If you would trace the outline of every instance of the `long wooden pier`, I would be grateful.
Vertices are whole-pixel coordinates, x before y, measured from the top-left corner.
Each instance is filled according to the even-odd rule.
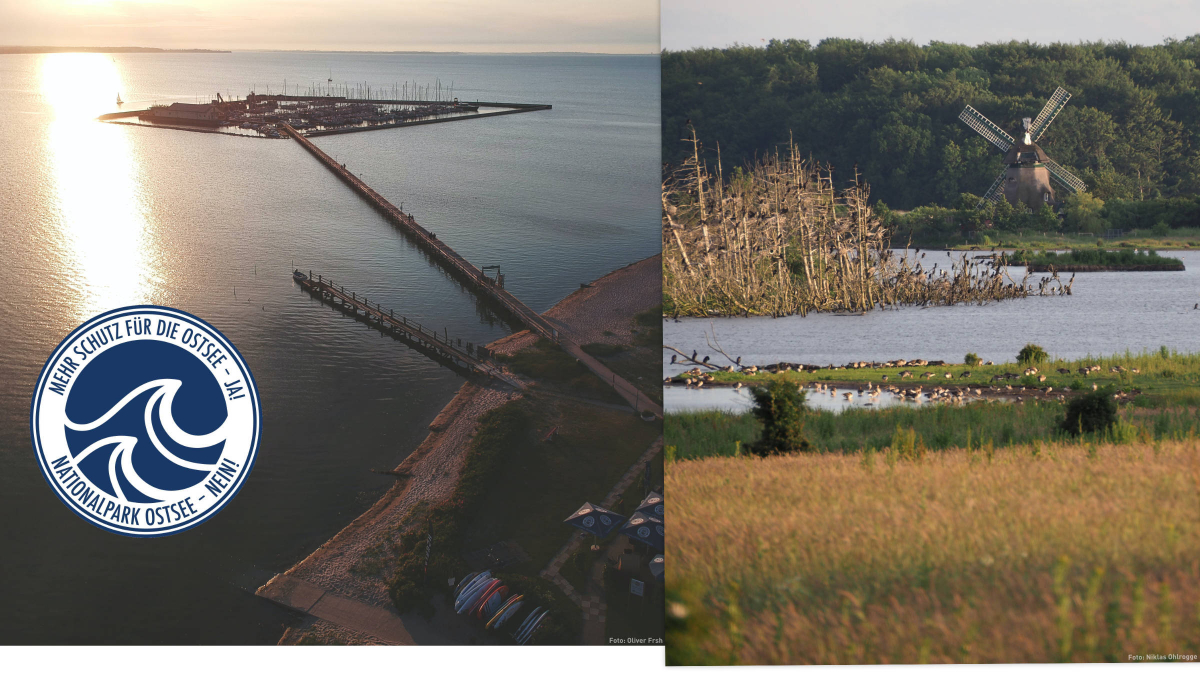
[[[401,211],[288,124],[279,123],[283,130],[356,192],[380,211],[385,217],[419,245],[436,261],[471,286],[482,296],[493,301],[510,313],[531,332],[557,344],[614,389],[638,412],[648,412],[660,419],[663,415],[662,408],[642,394],[634,385],[585,352],[580,345],[569,337],[561,337],[558,329],[510,293],[497,281],[492,279],[415,221],[412,216]]]
[[[299,271],[293,271],[293,278],[303,290],[339,307],[378,325],[388,332],[418,346],[424,352],[465,369],[470,373],[499,380],[519,389],[523,387],[521,383],[487,360],[487,350],[482,346],[467,345],[466,349],[461,348],[461,339],[457,344],[447,336],[439,337],[436,330],[424,327],[419,323],[410,321],[403,315],[397,316],[392,308],[385,311],[378,303],[371,304],[367,299],[334,284],[320,275],[314,277],[311,270],[307,275]]]
[[[441,264],[470,284],[485,297],[492,300],[512,314],[524,325],[535,333],[553,341],[558,342],[558,331],[537,313],[503,288],[501,284],[486,275],[437,238],[435,234],[420,226],[411,215],[404,213],[293,128],[285,123],[280,123],[280,127],[356,192],[379,210],[390,221],[415,241]]]

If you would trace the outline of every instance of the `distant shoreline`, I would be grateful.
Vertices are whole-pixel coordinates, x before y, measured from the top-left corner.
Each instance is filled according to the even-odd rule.
[[[523,52],[498,52],[488,51],[474,52],[458,50],[439,51],[433,50],[329,50],[307,49],[241,48],[235,50],[223,49],[203,49],[199,48],[179,49],[142,47],[29,46],[0,45],[0,54],[92,53],[201,53],[208,54],[242,52],[300,53],[343,54],[399,54],[422,55],[476,55],[499,56],[594,56],[637,57],[658,56],[658,52],[628,52],[545,51]]]
[[[68,46],[64,47],[50,46],[13,46],[0,46],[0,54],[36,54],[59,53],[231,53],[231,50],[195,49],[172,49],[141,47],[129,47]]]

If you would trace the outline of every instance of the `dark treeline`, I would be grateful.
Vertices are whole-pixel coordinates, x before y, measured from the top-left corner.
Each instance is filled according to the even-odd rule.
[[[743,164],[794,139],[796,146],[822,163],[832,163],[839,186],[851,181],[856,166],[876,199],[900,210],[928,204],[955,205],[965,193],[982,194],[1003,168],[1001,154],[956,118],[968,103],[1011,133],[1025,116],[1035,116],[1058,85],[1074,95],[1040,142],[1052,157],[1088,183],[1091,193],[1103,200],[1190,196],[1200,191],[1200,35],[1149,47],[1115,43],[1055,44],[1047,46],[1017,42],[971,46],[935,42],[923,47],[908,41],[868,42],[831,38],[814,45],[798,40],[772,41],[766,46],[662,52],[663,160],[675,166],[691,151],[682,143],[689,118],[702,138],[718,142],[724,163]],[[706,151],[715,158],[716,143]]]

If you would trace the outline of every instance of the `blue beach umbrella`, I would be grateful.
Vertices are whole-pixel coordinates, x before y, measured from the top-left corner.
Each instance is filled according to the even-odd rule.
[[[637,511],[621,529],[621,533],[633,539],[660,550],[664,548],[664,531],[662,519],[655,516]]]
[[[664,499],[662,495],[656,492],[650,492],[635,511],[649,515],[658,517],[660,520],[664,518]]]
[[[664,555],[660,554],[654,557],[650,562],[648,568],[655,579],[661,581],[664,579],[665,569],[665,562]]]
[[[619,527],[625,521],[627,517],[588,502],[564,521],[564,522],[584,531],[592,534],[599,538],[603,538]]]

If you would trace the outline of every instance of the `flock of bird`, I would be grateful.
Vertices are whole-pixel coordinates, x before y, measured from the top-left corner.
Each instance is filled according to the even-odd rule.
[[[1057,390],[1051,386],[1034,386],[1006,384],[989,387],[924,385],[904,386],[888,384],[889,376],[883,375],[879,384],[869,381],[865,385],[841,386],[828,382],[816,382],[797,386],[800,391],[808,389],[833,399],[841,397],[848,403],[859,402],[868,405],[875,405],[885,392],[894,400],[913,402],[959,404],[972,400],[994,401],[1000,399],[1020,402],[1026,398],[1051,398],[1063,401],[1072,388],[1064,387]],[[664,380],[665,384],[680,383],[687,388],[698,389],[716,384],[713,374],[703,371],[701,367],[722,367],[709,365],[710,357],[697,358],[699,352],[693,352],[690,362],[703,364]],[[1036,366],[1028,366],[1020,374],[1008,372],[993,375],[990,381],[998,383],[1034,376],[1040,384],[1046,382],[1046,377]],[[899,360],[885,363],[850,363],[845,368],[927,366],[931,363],[923,360],[906,361]],[[781,364],[760,370],[772,373],[815,371],[815,366]],[[759,366],[741,366],[741,356],[734,360],[743,375],[752,376],[760,371]],[[954,379],[954,373],[925,371],[919,377],[925,379],[941,376],[946,379]],[[1084,376],[1103,370],[1099,365],[1078,367],[1077,372]],[[1109,367],[1111,373],[1133,372],[1140,373],[1138,368],[1128,369],[1118,365]],[[915,378],[913,370],[901,370],[895,377],[902,379]],[[969,369],[958,373],[958,378],[969,378],[973,375]],[[740,381],[731,386],[739,393],[746,385]],[[1057,368],[1059,374],[1068,375],[1074,371],[1066,368]],[[1090,389],[1096,391],[1099,387],[1093,382]],[[677,356],[673,355],[671,362],[675,364]],[[1122,394],[1114,394],[1114,398],[1120,398]]]

